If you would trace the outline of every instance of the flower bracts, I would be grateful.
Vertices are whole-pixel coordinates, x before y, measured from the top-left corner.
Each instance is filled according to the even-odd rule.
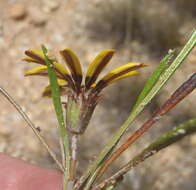
[[[124,78],[134,75],[138,74],[137,70],[141,68],[146,66],[146,64],[138,63],[129,63],[115,69],[108,73],[104,77],[97,81],[100,74],[107,65],[115,52],[115,51],[111,49],[107,49],[100,52],[95,58],[89,66],[85,77],[82,72],[82,68],[79,60],[76,54],[70,49],[65,49],[59,52],[65,61],[67,68],[61,64],[54,60],[53,64],[56,71],[57,76],[60,80],[59,85],[61,91],[65,91],[65,87],[71,89],[78,94],[84,89],[85,93],[90,90],[96,93],[100,92],[104,88],[110,84]],[[29,70],[25,74],[25,76],[35,75],[42,76],[47,76],[47,67],[45,63],[44,57],[42,52],[32,49],[25,51],[26,56],[23,60],[25,61],[42,65]],[[43,95],[51,96],[50,95],[49,85],[45,90]],[[81,83],[84,79],[84,84]]]

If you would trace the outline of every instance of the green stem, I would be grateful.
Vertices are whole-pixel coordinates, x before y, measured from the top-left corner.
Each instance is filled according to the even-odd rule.
[[[141,152],[141,153],[134,157],[134,159],[133,159],[125,165],[116,173],[114,175],[107,179],[99,185],[94,188],[93,190],[100,190],[107,186],[111,184],[113,185],[118,182],[118,179],[123,177],[123,175],[124,175],[133,168],[135,167],[148,158],[152,156],[161,150],[176,142],[180,140],[186,136],[194,133],[195,131],[196,133],[196,118],[194,118],[182,124],[181,124],[160,137],[151,144]]]
[[[96,178],[94,174],[98,168],[102,165],[104,161],[111,153],[119,141],[130,125],[144,108],[160,90],[169,79],[174,73],[195,46],[196,42],[196,31],[194,31],[187,43],[173,62],[165,71],[160,77],[160,78],[154,86],[147,95],[142,101],[131,113],[128,118],[124,123],[117,131],[113,137],[110,140],[102,151],[97,158],[90,166],[85,172],[84,174],[79,181],[80,182],[76,185],[76,189],[77,189],[84,184],[89,180],[90,180],[91,184],[93,183],[93,179],[88,179],[92,176],[94,178]],[[88,188],[84,190],[88,190],[90,188]]]
[[[166,114],[170,111],[181,101],[191,93],[196,87],[196,73],[195,73],[176,90],[160,108],[154,112],[150,118],[138,129],[129,136],[128,139],[125,140],[120,147],[115,150],[111,155],[109,159],[105,161],[102,167],[99,171],[99,174],[97,178],[98,179],[102,176],[110,165],[125,151],[138,139],[147,131],[157,122]]]

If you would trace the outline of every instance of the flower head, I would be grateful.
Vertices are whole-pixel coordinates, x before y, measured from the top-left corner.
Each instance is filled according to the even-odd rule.
[[[61,64],[56,61],[53,62],[55,70],[57,75],[58,81],[60,87],[65,87],[70,89],[77,94],[81,92],[83,88],[85,92],[89,91],[93,91],[95,93],[100,92],[104,88],[110,84],[124,78],[140,73],[135,70],[146,66],[146,64],[138,63],[129,63],[117,68],[113,70],[107,74],[97,82],[96,82],[99,75],[103,70],[109,62],[115,52],[116,51],[108,49],[100,52],[95,58],[89,66],[85,77],[82,72],[82,68],[79,60],[75,53],[69,49],[65,49],[59,52],[65,61],[68,69]],[[43,76],[47,76],[47,66],[46,66],[43,53],[33,49],[25,51],[26,56],[23,60],[43,65],[42,66],[36,67],[26,72],[24,76],[36,75]],[[50,95],[49,87],[47,87],[42,95]],[[84,85],[81,84],[84,77],[85,83]],[[61,92],[65,90],[65,88],[61,88]]]
[[[114,82],[127,77],[138,74],[137,70],[147,65],[140,63],[129,63],[115,69],[110,72],[98,80],[99,75],[107,65],[115,52],[114,50],[110,49],[103,50],[99,53],[88,67],[86,75],[83,75],[82,68],[79,60],[76,54],[72,50],[67,48],[68,49],[61,50],[60,53],[66,63],[66,67],[61,64],[55,60],[52,60],[55,71],[57,76],[61,94],[62,95],[67,94],[67,114],[69,118],[71,117],[69,111],[73,109],[79,110],[78,115],[78,122],[73,122],[77,123],[78,133],[80,133],[84,131],[91,117],[95,107],[98,101],[100,96],[100,92],[106,87]],[[35,75],[44,76],[48,75],[47,71],[47,67],[45,61],[43,53],[34,49],[29,50],[25,51],[26,57],[22,60],[42,65],[29,70],[25,74],[25,76]],[[49,84],[43,92],[43,96],[51,96],[51,88]],[[68,127],[73,128],[73,123],[69,119],[68,123]]]

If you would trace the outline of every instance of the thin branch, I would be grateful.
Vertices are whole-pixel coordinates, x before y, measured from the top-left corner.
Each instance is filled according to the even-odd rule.
[[[26,122],[31,129],[32,129],[34,133],[38,138],[46,149],[50,155],[62,171],[66,170],[65,169],[58,159],[49,146],[46,142],[46,141],[41,135],[39,131],[35,125],[33,123],[28,116],[22,109],[19,104],[17,104],[15,100],[11,97],[7,91],[1,87],[0,88],[0,92],[14,107]]]
[[[123,176],[129,171],[148,158],[152,156],[161,150],[176,142],[180,140],[186,136],[192,134],[196,132],[196,118],[194,118],[182,124],[181,124],[168,132],[156,140],[146,148],[139,154],[136,156],[130,161],[125,165],[117,172],[112,176],[100,184],[96,186],[93,190],[101,190],[111,184],[116,184],[118,181],[118,179],[122,179]]]
[[[161,108],[156,111],[149,120],[148,120],[126,140],[111,156],[104,164],[99,172],[99,174],[97,178],[100,178],[104,173],[109,166],[122,154],[125,150],[129,148],[131,144],[132,144],[142,135],[153,126],[153,124],[161,119],[161,117],[167,113],[182,100],[196,88],[196,73],[194,73],[190,78],[179,87],[165,103]]]

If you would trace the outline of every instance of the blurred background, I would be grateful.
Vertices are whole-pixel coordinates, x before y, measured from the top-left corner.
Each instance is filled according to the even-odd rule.
[[[118,51],[104,72],[131,61],[142,62],[150,65],[149,67],[141,70],[141,74],[121,81],[105,90],[104,95],[94,114],[89,127],[85,134],[80,140],[79,154],[81,163],[81,172],[87,165],[93,159],[115,131],[121,125],[128,115],[136,98],[148,77],[169,49],[174,48],[178,52],[190,35],[196,25],[196,0],[190,0],[115,0],[36,0],[32,1],[24,0],[0,0],[0,85],[7,90],[24,109],[37,126],[41,128],[43,134],[56,153],[60,157],[58,138],[57,124],[51,100],[42,98],[41,93],[43,88],[48,82],[47,78],[32,77],[24,78],[24,72],[32,66],[22,62],[25,50],[31,48],[40,48],[41,43],[45,45],[58,56],[58,50],[69,47],[76,51],[82,63],[84,70],[99,51],[108,48],[113,48]],[[196,190],[196,177],[196,135],[192,135],[162,151],[127,174],[123,183],[119,189],[142,190],[163,190],[167,189],[178,190]],[[55,168],[55,164],[38,140],[19,115],[4,98],[0,95],[0,151],[38,165]],[[112,173],[164,132],[181,123],[196,116],[195,109],[195,91],[158,123],[121,157],[116,162],[108,174]],[[129,133],[139,127],[152,113],[156,108],[160,106],[177,87],[195,71],[196,57],[196,49],[195,49],[151,104],[145,110],[131,127]]]

